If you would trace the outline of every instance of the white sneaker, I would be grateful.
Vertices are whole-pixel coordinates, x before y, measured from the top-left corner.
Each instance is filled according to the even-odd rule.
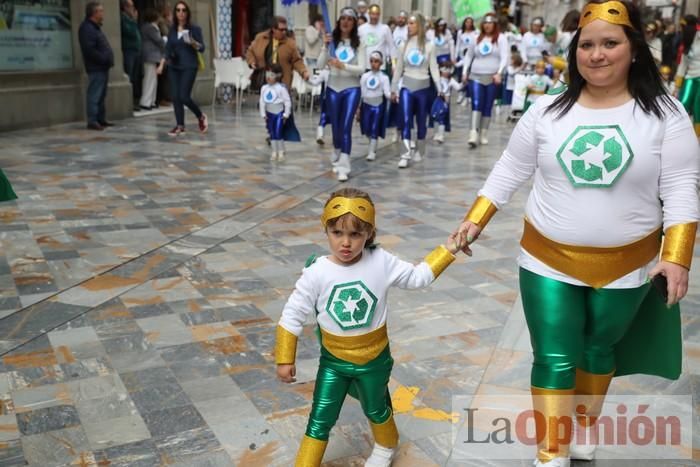
[[[285,158],[284,151],[279,151],[277,155],[277,161],[281,162],[285,160]]]
[[[273,162],[277,160],[277,153],[276,151],[272,151],[270,157],[270,161],[274,161]]]
[[[585,427],[579,424],[574,416],[574,420],[572,432],[572,438],[570,446],[570,455],[571,459],[590,461],[594,459],[597,445],[592,427]],[[582,444],[577,443],[579,435],[581,438]]]
[[[486,145],[488,144],[487,131],[486,129],[482,129],[480,132],[480,144],[482,145]]]
[[[436,133],[433,138],[433,140],[439,144],[442,144],[444,141],[444,135],[440,133]]]
[[[348,176],[345,172],[339,171],[337,173],[337,180],[343,182],[347,181],[349,177]]]
[[[463,107],[467,107],[469,99],[465,99],[459,104]]]
[[[323,139],[324,133],[324,129],[322,126],[318,126],[317,128],[316,141],[318,145],[324,145],[324,141]]]
[[[478,136],[479,136],[478,131],[474,130],[470,130],[469,134],[468,143],[471,148],[475,148],[477,146]]]
[[[401,158],[398,164],[399,169],[400,168],[404,168],[408,167],[409,163],[409,159],[405,158]]]
[[[369,153],[366,158],[367,161],[374,161],[376,158],[376,153],[372,153],[374,152],[370,153]]]
[[[367,459],[365,463],[365,467],[387,467],[391,466],[395,451],[395,449],[390,448],[386,448],[380,445],[375,443],[373,450],[371,454]]]
[[[535,459],[533,466],[536,467],[570,467],[570,458],[566,457],[567,458],[561,457],[557,457],[546,463],[541,462],[539,459]]]

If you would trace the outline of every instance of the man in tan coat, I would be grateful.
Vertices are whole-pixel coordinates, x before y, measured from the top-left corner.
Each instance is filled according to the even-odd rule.
[[[268,65],[279,64],[282,69],[282,81],[288,88],[292,87],[293,69],[300,73],[304,80],[308,80],[309,74],[297,48],[295,40],[287,36],[287,19],[277,16],[273,18],[271,30],[258,33],[248,49],[246,55],[246,61],[252,69],[265,69]]]

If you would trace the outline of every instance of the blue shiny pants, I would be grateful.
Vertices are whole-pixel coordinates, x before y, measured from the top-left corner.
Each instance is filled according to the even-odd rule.
[[[427,122],[434,97],[434,90],[429,87],[415,91],[411,91],[406,88],[401,88],[399,101],[400,107],[400,118],[402,125],[402,139],[411,140],[411,130],[413,126],[413,121],[415,117],[417,129],[417,140],[424,140],[427,132]]]
[[[339,149],[342,153],[350,155],[352,143],[352,127],[356,111],[360,102],[361,94],[360,87],[354,87],[338,92],[330,88],[327,89],[326,98],[326,117],[332,126],[333,144],[335,149]]]
[[[283,112],[276,114],[266,112],[267,119],[266,120],[266,125],[268,133],[270,139],[274,141],[279,140],[283,140],[283,127],[284,123]]]
[[[493,105],[497,95],[498,87],[494,82],[488,85],[484,85],[474,80],[468,81],[471,89],[472,99],[472,110],[474,111],[481,112],[483,117],[491,117]]]
[[[363,102],[361,105],[360,120],[361,133],[370,139],[385,138],[386,121],[385,114],[386,105],[385,104],[374,106]]]

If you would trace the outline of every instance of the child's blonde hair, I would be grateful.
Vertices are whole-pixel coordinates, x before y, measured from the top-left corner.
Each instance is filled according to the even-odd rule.
[[[360,232],[367,232],[369,235],[364,246],[366,248],[371,248],[375,246],[374,243],[376,235],[376,230],[373,225],[360,219],[351,213],[348,212],[338,217],[329,219],[324,226],[326,230],[331,229],[337,226],[346,226]],[[344,188],[332,193],[324,205],[324,209],[335,197],[356,198],[366,199],[372,206],[375,206],[369,194],[361,190],[354,188]]]

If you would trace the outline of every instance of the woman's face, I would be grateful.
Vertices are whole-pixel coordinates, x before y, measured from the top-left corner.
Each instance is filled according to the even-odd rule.
[[[355,19],[350,16],[342,16],[339,21],[339,25],[341,33],[345,36],[349,36],[353,29],[355,24]]]
[[[412,18],[409,18],[407,25],[408,30],[408,34],[409,36],[413,36],[417,34],[418,30],[418,26],[416,20]]]
[[[576,52],[576,60],[579,71],[588,84],[598,87],[615,87],[627,82],[632,61],[632,48],[622,26],[616,25],[600,20],[595,20],[583,28],[580,35]]]
[[[185,23],[187,19],[187,9],[186,5],[182,3],[178,3],[175,8],[176,17],[178,22],[181,23]]]
[[[533,34],[537,34],[541,32],[542,30],[542,25],[541,25],[538,23],[535,23],[531,24],[531,31]]]
[[[469,31],[474,29],[474,23],[473,19],[469,18],[468,18],[464,21],[463,25],[468,31],[469,29]]]
[[[490,22],[486,22],[488,23],[483,23],[482,28],[483,26],[483,30],[486,35],[491,35],[494,31],[494,23]]]

